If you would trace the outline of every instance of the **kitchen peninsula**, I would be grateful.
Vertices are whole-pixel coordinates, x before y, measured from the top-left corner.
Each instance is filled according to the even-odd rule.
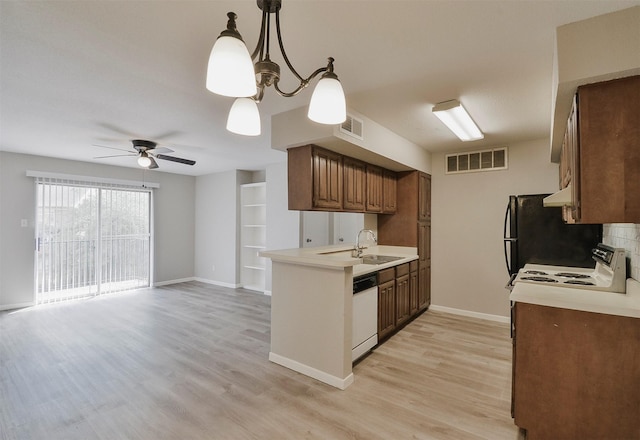
[[[263,251],[260,256],[272,259],[271,344],[269,357],[271,361],[341,389],[345,389],[353,382],[352,359],[353,277],[417,260],[417,251],[416,247],[390,246],[373,246],[364,250],[362,257],[369,255],[396,256],[398,260],[377,264],[363,264],[362,258],[352,258],[352,246],[340,245],[324,247]]]

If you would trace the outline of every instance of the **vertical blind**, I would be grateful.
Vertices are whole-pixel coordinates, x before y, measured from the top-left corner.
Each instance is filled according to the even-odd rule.
[[[152,233],[151,200],[152,194],[150,189],[110,183],[100,183],[36,176],[36,257],[35,261],[36,301],[39,304],[150,286]]]

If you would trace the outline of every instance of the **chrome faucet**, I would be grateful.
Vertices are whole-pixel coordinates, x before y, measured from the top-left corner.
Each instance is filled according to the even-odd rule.
[[[377,239],[373,231],[369,229],[363,229],[358,232],[356,239],[355,247],[352,252],[352,256],[356,258],[360,258],[362,254],[364,247],[361,247],[359,243],[360,236],[362,232],[364,232],[370,234],[374,242],[377,244]]]

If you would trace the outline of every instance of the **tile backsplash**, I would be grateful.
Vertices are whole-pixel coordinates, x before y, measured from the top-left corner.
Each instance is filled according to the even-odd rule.
[[[626,256],[630,263],[630,271],[626,275],[640,281],[640,224],[605,224],[603,227],[603,243],[609,246],[626,249]]]

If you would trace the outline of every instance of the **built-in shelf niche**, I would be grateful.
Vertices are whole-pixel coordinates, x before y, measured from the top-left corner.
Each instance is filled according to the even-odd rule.
[[[261,182],[241,185],[241,283],[243,288],[263,292],[265,291],[265,259],[257,254],[266,247],[266,182]]]

